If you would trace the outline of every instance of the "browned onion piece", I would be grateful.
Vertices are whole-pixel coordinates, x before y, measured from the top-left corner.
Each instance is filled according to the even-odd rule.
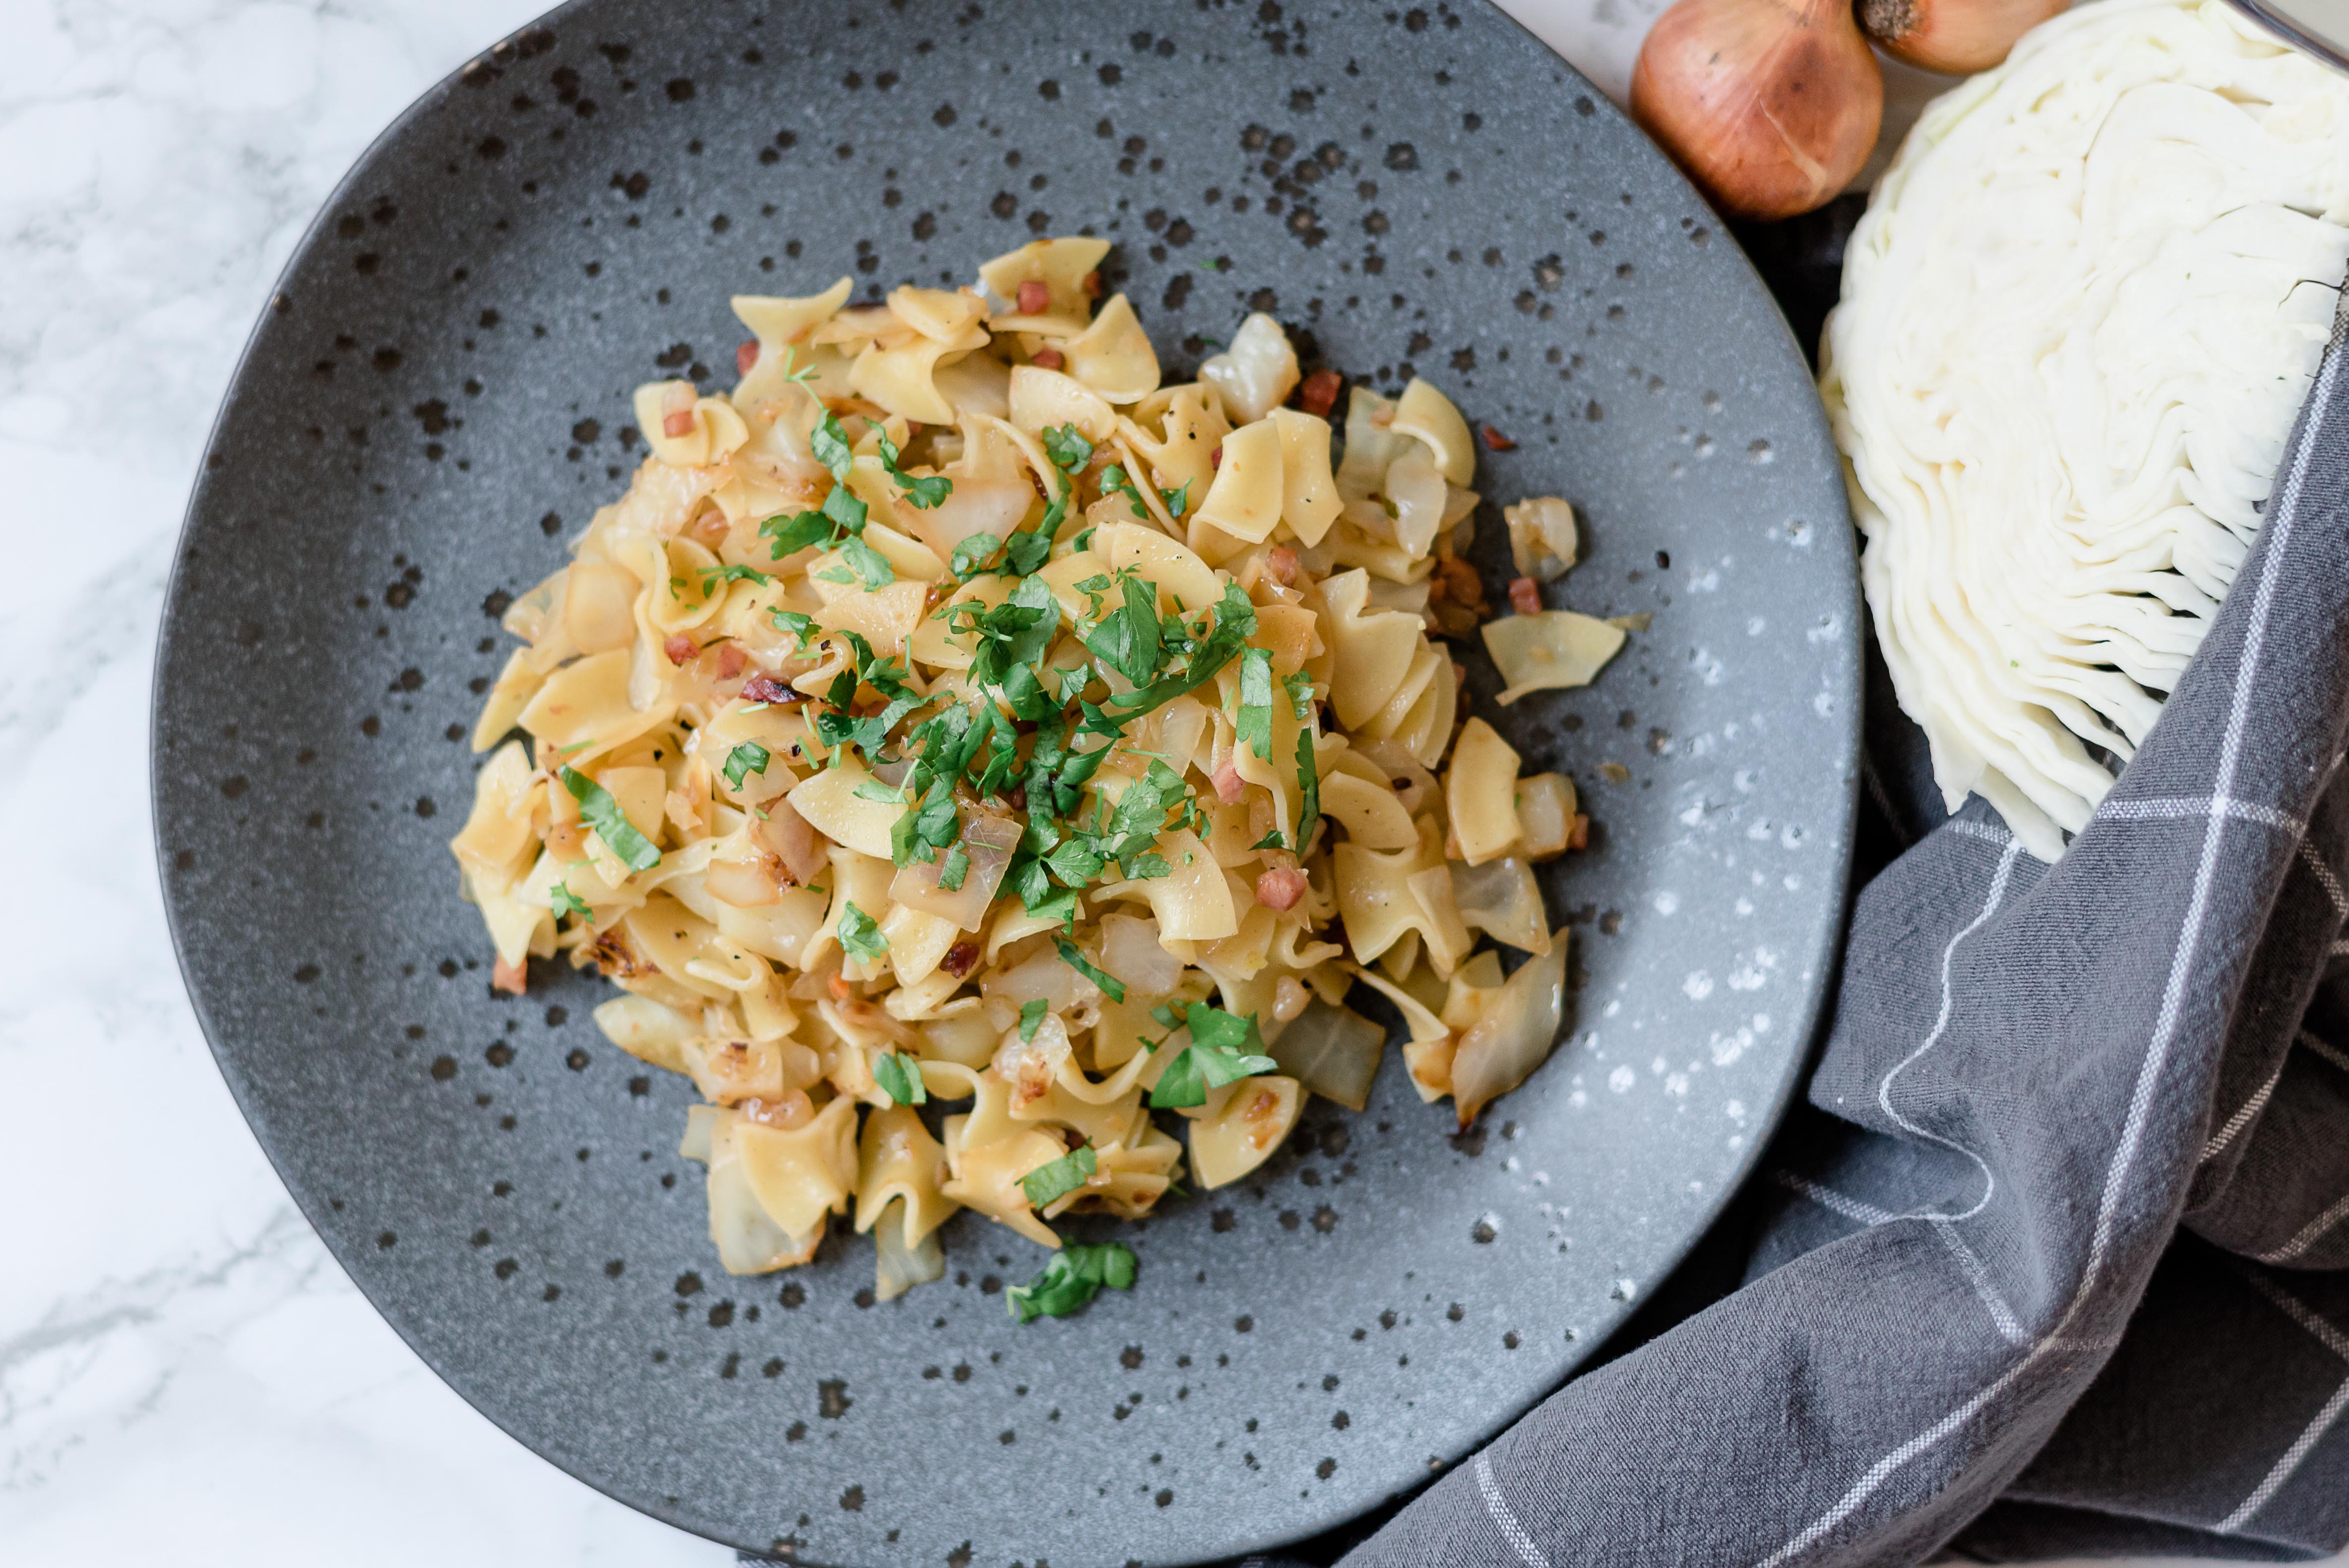
[[[1459,1043],[1452,1066],[1452,1086],[1460,1127],[1469,1127],[1485,1105],[1519,1086],[1554,1049],[1562,1018],[1566,943],[1557,942],[1548,955],[1530,958],[1510,975]]]
[[[891,884],[890,897],[896,903],[952,922],[963,931],[978,932],[984,923],[988,908],[1006,873],[1023,830],[1017,820],[965,810],[961,835],[956,845],[969,861],[960,889],[950,892],[938,883],[950,851],[940,851],[933,861],[914,861],[898,870]]]
[[[1296,1078],[1304,1088],[1357,1111],[1363,1110],[1382,1055],[1386,1037],[1378,1025],[1343,1006],[1333,1006],[1316,998],[1267,1047],[1284,1075]]]
[[[829,863],[824,841],[785,799],[778,796],[761,808],[768,815],[758,822],[754,834],[760,842],[777,856],[794,882],[802,886]]]

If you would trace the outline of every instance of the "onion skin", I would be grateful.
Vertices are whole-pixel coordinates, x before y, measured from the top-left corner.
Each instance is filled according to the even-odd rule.
[[[1838,193],[1863,166],[1876,141],[1884,104],[1881,71],[1847,0],[1679,0],[1659,20],[1643,43],[1631,80],[1632,116],[1728,214],[1771,221],[1811,211]]]
[[[1968,75],[2002,64],[2016,41],[2031,28],[2068,8],[2071,0],[1858,0],[1857,17],[1868,36],[1889,54],[1910,66],[1943,74]]]

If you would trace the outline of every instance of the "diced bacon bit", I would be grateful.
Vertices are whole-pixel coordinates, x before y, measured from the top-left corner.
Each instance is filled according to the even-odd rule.
[[[1025,811],[1027,807],[1027,797],[1024,786],[1014,786],[1004,793],[1003,798],[1015,810]]]
[[[736,352],[736,361],[738,375],[746,376],[754,368],[760,357],[761,346],[756,338],[740,344]]]
[[[719,651],[717,670],[719,680],[731,679],[741,673],[747,663],[747,656],[738,644],[729,641],[722,645]]]
[[[1227,759],[1211,775],[1217,799],[1226,805],[1235,804],[1241,799],[1246,787],[1245,782],[1238,774],[1234,761]]]
[[[1031,357],[1031,361],[1035,366],[1050,370],[1060,370],[1065,366],[1065,358],[1060,351],[1047,347],[1037,350]]]
[[[1276,546],[1267,553],[1264,562],[1264,573],[1277,583],[1287,587],[1294,583],[1299,560],[1294,551],[1285,546]]]
[[[802,695],[772,677],[762,673],[754,675],[744,682],[740,695],[745,701],[775,705],[785,705],[803,700]]]
[[[1021,282],[1017,289],[1016,304],[1018,313],[1023,315],[1036,315],[1043,314],[1050,306],[1050,288],[1041,279],[1030,279]]]
[[[1334,406],[1337,396],[1342,386],[1342,377],[1335,371],[1325,367],[1314,371],[1304,378],[1299,392],[1299,406],[1305,411],[1317,417],[1327,418]]]
[[[1081,281],[1080,285],[1081,290],[1087,298],[1100,298],[1102,289],[1102,280],[1098,269],[1087,273]]]
[[[1278,912],[1286,912],[1296,905],[1307,891],[1308,880],[1303,871],[1290,867],[1276,867],[1261,873],[1257,881],[1255,892],[1257,903]]]
[[[847,1003],[854,998],[854,993],[849,982],[842,975],[835,973],[828,977],[828,989],[835,1002]]]
[[[1494,451],[1507,451],[1516,449],[1517,443],[1499,431],[1490,424],[1482,426],[1482,437],[1487,449]]]
[[[525,993],[527,988],[526,959],[523,965],[510,965],[501,958],[493,965],[492,983],[494,989],[518,995]]]
[[[713,508],[700,513],[689,526],[688,531],[705,543],[714,546],[724,539],[730,529],[730,524],[722,511]]]
[[[1588,848],[1590,822],[1590,819],[1587,814],[1578,813],[1574,818],[1568,839],[1568,844],[1570,849],[1580,851]]]
[[[666,438],[683,438],[690,436],[694,431],[695,418],[693,409],[688,409],[665,413],[663,418],[663,431]]]
[[[695,657],[698,650],[691,636],[682,632],[669,636],[664,643],[664,653],[673,665],[682,666]]]
[[[1210,456],[1211,469],[1219,469],[1223,453],[1223,447],[1219,442],[1212,450]]]
[[[1540,613],[1543,608],[1538,582],[1532,577],[1521,577],[1513,580],[1509,584],[1508,594],[1512,608],[1518,614],[1529,615]]]
[[[940,967],[958,979],[967,976],[981,957],[981,950],[977,943],[969,941],[958,941],[950,947],[940,961]]]

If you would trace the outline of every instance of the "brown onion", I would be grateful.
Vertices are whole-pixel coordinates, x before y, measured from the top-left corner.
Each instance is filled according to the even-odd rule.
[[[1881,72],[1847,0],[1678,0],[1651,29],[1639,56],[1630,92],[1633,117],[1731,214],[1757,219],[1785,218],[1816,208],[1840,191],[1865,162],[1876,141],[1884,101]]]
[[[2071,0],[1858,0],[1857,17],[1868,36],[1894,57],[1922,69],[1956,76],[1975,73],[2002,63],[2019,37],[2034,26],[2066,9]]]

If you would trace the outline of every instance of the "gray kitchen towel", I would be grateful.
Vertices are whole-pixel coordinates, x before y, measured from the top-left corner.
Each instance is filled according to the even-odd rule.
[[[2096,817],[2054,867],[2034,861],[1979,801],[1930,830],[1857,895],[1837,1012],[1803,1120],[1775,1144],[1741,1289],[1553,1396],[1345,1556],[1346,1568],[1905,1564],[1946,1550],[1989,1562],[2137,1552],[2284,1561],[2328,1554],[2349,1535],[2349,785],[2340,774],[2349,704],[2349,372],[2338,323],[2251,552],[2202,650]]]

